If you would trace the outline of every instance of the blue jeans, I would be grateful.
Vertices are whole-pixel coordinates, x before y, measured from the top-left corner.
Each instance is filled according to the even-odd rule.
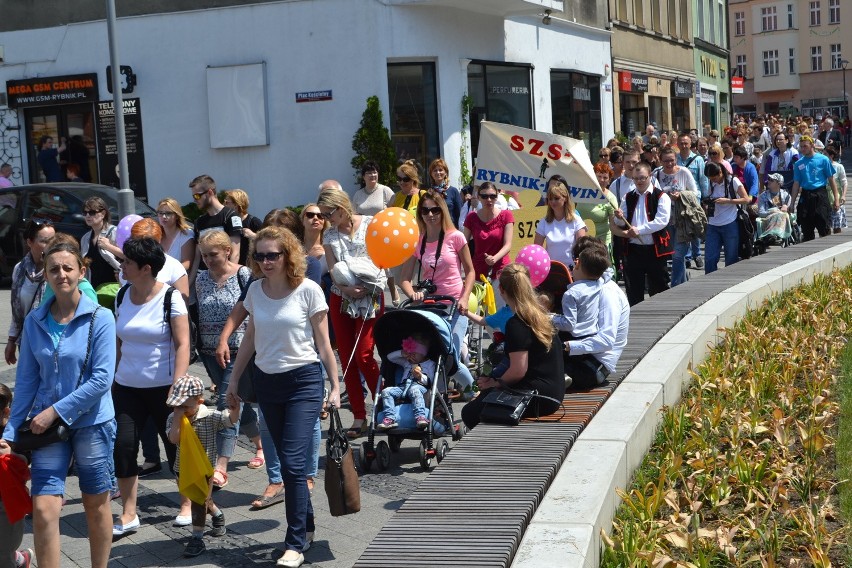
[[[81,492],[90,495],[98,495],[114,489],[113,455],[116,432],[116,421],[112,419],[103,423],[71,430],[71,436],[67,441],[57,442],[33,451],[31,465],[32,495],[65,495],[65,482],[72,454],[74,458]]]
[[[686,271],[685,260],[686,256],[689,252],[691,242],[687,241],[682,243],[677,241],[676,229],[674,225],[670,225],[669,229],[674,247],[674,252],[672,258],[671,287],[687,282],[686,281]]]
[[[717,270],[718,263],[721,256],[721,250],[724,245],[725,257],[725,266],[730,266],[738,261],[739,229],[735,220],[728,224],[721,226],[707,225],[705,239],[705,274],[711,273]]]
[[[285,501],[287,528],[285,539],[285,548],[301,552],[305,546],[306,532],[314,532],[314,514],[306,481],[308,452],[321,408],[323,395],[323,381],[320,363],[312,363],[290,371],[270,375],[256,368],[253,379],[254,389],[282,467],[283,480],[286,486]]]
[[[690,243],[690,248],[686,250],[685,259],[693,259],[697,258],[701,256],[700,251],[701,242],[703,242],[698,238],[694,238]]]
[[[473,385],[474,379],[470,371],[464,363],[461,356],[462,352],[461,347],[462,346],[469,322],[468,318],[464,316],[459,316],[452,328],[453,342],[459,363],[458,370],[454,376],[456,383],[463,388]]]
[[[412,383],[405,394],[406,388],[406,383],[400,386],[388,387],[382,390],[381,395],[383,410],[379,418],[380,422],[387,418],[391,418],[396,421],[400,420],[396,404],[396,400],[403,402],[409,401],[412,403],[415,420],[419,418],[427,418],[427,412],[423,395],[428,391],[423,385]]]
[[[268,484],[278,484],[283,482],[281,471],[280,461],[275,450],[275,445],[271,436],[265,420],[261,411],[259,411],[259,422],[261,441],[264,448],[265,465],[268,477]],[[315,426],[308,457],[308,469],[305,475],[310,478],[315,478],[318,474],[319,454],[322,435],[321,428],[321,423],[318,416]]]

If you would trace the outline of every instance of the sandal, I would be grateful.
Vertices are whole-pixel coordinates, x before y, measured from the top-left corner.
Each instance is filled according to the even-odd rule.
[[[353,426],[346,430],[346,434],[347,438],[351,439],[355,439],[363,436],[367,434],[369,429],[368,421],[364,420],[360,426]]]
[[[258,449],[255,456],[248,462],[247,467],[251,469],[258,469],[264,466],[265,462],[265,457],[259,454],[263,453],[263,449]]]
[[[285,489],[283,484],[271,495],[259,495],[251,504],[251,510],[260,510],[281,502],[284,500],[284,495]],[[274,485],[271,483],[270,487]]]
[[[228,473],[218,470],[214,470],[212,481],[213,489],[218,491],[228,485]]]

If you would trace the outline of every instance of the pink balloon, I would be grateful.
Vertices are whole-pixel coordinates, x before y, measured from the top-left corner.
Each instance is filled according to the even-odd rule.
[[[515,261],[525,266],[529,269],[531,282],[534,287],[540,285],[546,278],[550,270],[550,257],[546,250],[540,245],[531,244],[523,247],[516,256]]]
[[[116,246],[123,249],[123,244],[130,236],[133,224],[142,219],[140,215],[132,214],[131,215],[125,216],[118,224],[116,232]]]

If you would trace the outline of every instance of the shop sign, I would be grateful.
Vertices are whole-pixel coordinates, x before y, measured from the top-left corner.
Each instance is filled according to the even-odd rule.
[[[489,93],[493,95],[501,94],[520,95],[529,95],[529,88],[525,86],[491,86],[489,89]]]
[[[59,104],[84,103],[97,101],[99,94],[97,73],[14,80],[7,81],[6,88],[9,108],[15,108],[32,107]]]
[[[672,96],[674,98],[690,98],[693,96],[692,83],[688,81],[678,81],[676,80],[671,82]]]
[[[732,94],[742,94],[744,91],[744,77],[735,76],[731,78],[731,90]]]
[[[699,57],[703,76],[704,75],[713,78],[717,78],[719,65],[716,59],[708,56],[703,55]]]
[[[648,84],[649,86],[648,76],[641,74],[624,71],[619,71],[619,90],[623,92],[648,92]]]
[[[704,103],[715,104],[715,93],[708,91],[701,91],[701,102]]]
[[[296,103],[313,102],[332,100],[332,90],[321,90],[323,91],[300,92],[296,93]]]
[[[591,92],[589,88],[581,87],[573,87],[573,98],[576,100],[591,101]]]
[[[130,187],[137,198],[147,199],[147,192],[140,99],[123,99],[123,108]],[[112,100],[97,102],[97,117],[99,166],[100,180],[102,184],[120,188],[120,181],[118,163],[117,134],[115,124],[114,104]]]

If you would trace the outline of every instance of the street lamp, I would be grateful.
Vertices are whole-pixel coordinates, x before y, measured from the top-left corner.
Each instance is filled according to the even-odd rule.
[[[844,59],[843,58],[840,62],[843,72],[843,83],[844,105],[844,118],[849,117],[848,97],[846,91],[846,80],[845,75],[846,71],[849,61]]]

